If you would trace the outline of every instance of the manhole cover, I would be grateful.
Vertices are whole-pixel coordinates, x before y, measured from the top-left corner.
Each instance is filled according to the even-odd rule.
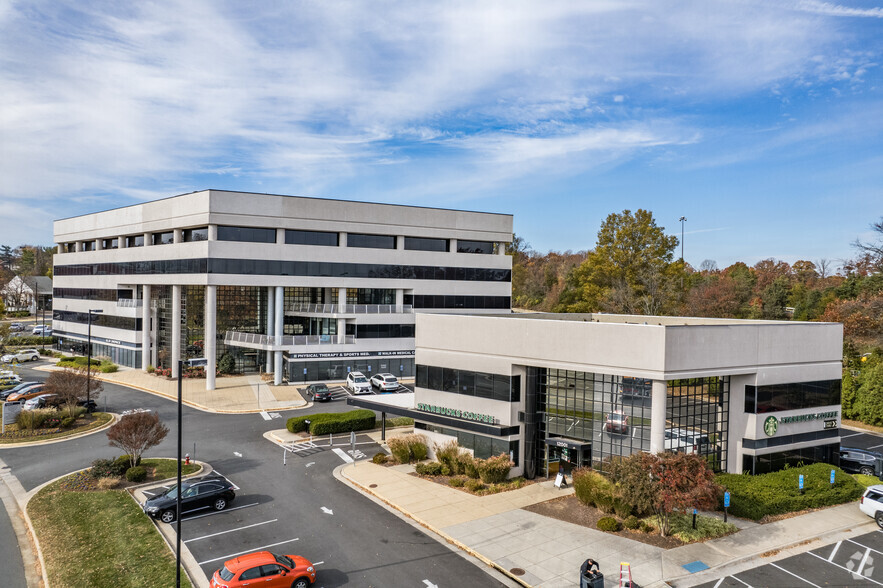
[[[377,484],[371,484],[370,483],[369,488],[376,488],[377,486]]]
[[[526,573],[524,569],[518,568],[512,568],[511,570],[510,568],[510,573],[516,576],[522,576]]]

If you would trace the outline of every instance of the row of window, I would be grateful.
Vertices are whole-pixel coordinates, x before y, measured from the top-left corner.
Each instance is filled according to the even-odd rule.
[[[60,299],[102,300],[114,302],[121,297],[117,289],[78,288],[53,288],[53,297]]]
[[[742,438],[743,449],[761,449],[785,445],[790,445],[799,443],[817,441],[839,437],[840,433],[839,429],[834,428],[789,435],[780,435],[759,439],[754,439]]]
[[[105,314],[101,314],[92,314],[91,323],[93,326],[97,326],[127,330],[141,330],[141,318],[124,317]],[[89,313],[69,311],[55,310],[53,313],[53,320],[76,323],[89,324]]]
[[[462,308],[473,309],[503,309],[508,310],[512,300],[507,296],[471,296],[449,295],[414,295],[406,294],[403,299],[403,303],[419,309],[458,309]]]
[[[450,267],[322,262],[210,258],[192,259],[161,260],[108,263],[62,265],[55,267],[55,276],[107,275],[211,273],[218,274],[301,276],[326,277],[409,279],[430,280],[511,282],[511,269]]]
[[[277,233],[275,228],[244,227],[218,225],[217,230],[217,240],[222,241],[252,242],[261,243],[276,243]],[[339,233],[323,231],[291,230],[286,229],[285,234],[285,243],[324,246],[339,246]],[[396,249],[397,236],[391,235],[348,233],[346,246],[359,248]],[[438,238],[404,237],[404,249],[410,250],[450,252],[450,240]],[[486,241],[457,240],[457,253],[494,254],[495,243]],[[183,242],[203,241],[208,239],[208,227],[185,229],[181,232]],[[151,245],[174,244],[174,230],[149,234]],[[126,247],[139,247],[144,245],[144,234],[125,236]],[[101,239],[102,249],[118,249],[119,238]],[[96,251],[97,240],[82,241],[82,251]],[[71,242],[60,245],[62,252],[75,252],[76,244]]]
[[[513,378],[508,375],[495,374],[465,370],[424,365],[418,364],[416,368],[416,386],[428,389],[484,398],[507,402],[518,402],[520,398],[520,378]]]
[[[347,334],[354,334],[357,339],[386,338],[413,338],[415,335],[415,325],[411,324],[372,324],[368,325],[359,324],[355,325],[347,325]],[[351,327],[355,327],[354,333],[350,333]]]
[[[837,405],[841,405],[841,379],[758,386],[745,386],[745,413],[754,414]]]
[[[797,467],[819,462],[833,464],[839,463],[839,443],[833,443],[824,445],[754,456],[750,455],[743,455],[742,469],[743,473],[758,475],[781,470],[787,467]]]
[[[457,439],[457,443],[460,447],[473,450],[474,458],[485,459],[503,454],[509,456],[517,467],[519,463],[519,440],[510,441],[459,430],[419,422],[415,422],[415,428],[429,431],[452,437]]]

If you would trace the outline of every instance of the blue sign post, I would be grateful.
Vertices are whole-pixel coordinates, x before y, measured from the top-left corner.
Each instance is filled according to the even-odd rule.
[[[728,511],[727,510],[730,505],[730,495],[729,491],[725,491],[724,498],[724,522],[727,522]]]
[[[693,507],[692,518],[692,528],[696,530],[696,527],[697,509]]]
[[[835,483],[835,471],[833,468],[830,473],[830,485],[832,489]]]
[[[804,475],[800,473],[798,483],[799,487],[799,491],[802,495],[803,494],[804,490]]]

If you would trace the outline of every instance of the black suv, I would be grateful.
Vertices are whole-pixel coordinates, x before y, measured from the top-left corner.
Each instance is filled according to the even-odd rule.
[[[205,477],[182,482],[182,499],[181,510],[183,514],[206,509],[223,510],[232,502],[235,497],[234,487],[225,477],[209,475]],[[172,523],[176,518],[176,505],[178,488],[177,484],[162,494],[148,499],[142,506],[143,511],[150,516],[166,523]]]
[[[848,473],[859,473],[864,475],[875,476],[883,479],[883,456],[879,453],[867,450],[854,448],[841,447],[839,452],[840,458],[839,467]]]

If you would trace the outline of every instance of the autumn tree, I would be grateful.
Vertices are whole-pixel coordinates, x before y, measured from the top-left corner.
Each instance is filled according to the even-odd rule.
[[[658,227],[650,211],[639,209],[633,214],[629,209],[619,214],[610,214],[601,225],[595,249],[588,253],[585,261],[568,276],[566,292],[562,294],[558,310],[569,312],[585,312],[606,311],[633,314],[665,314],[674,311],[683,274],[683,262],[673,262],[673,252],[678,242],[677,237],[664,235],[664,227]]]
[[[140,458],[145,451],[159,444],[167,435],[169,431],[168,427],[161,422],[157,414],[150,412],[140,412],[124,416],[106,432],[110,445],[123,450],[130,458],[131,467],[140,462]]]
[[[76,409],[79,402],[86,399],[87,397],[94,400],[98,398],[103,388],[102,382],[94,378],[88,378],[89,393],[87,395],[87,376],[85,370],[66,368],[60,371],[52,371],[45,382],[45,392],[55,394],[60,405],[64,405],[72,418],[76,416]]]
[[[670,532],[670,517],[675,511],[688,512],[693,508],[706,509],[715,507],[721,490],[716,481],[713,473],[704,459],[697,454],[675,453],[664,453],[654,454],[639,452],[614,462],[611,473],[620,497],[638,510],[647,513],[652,513],[656,516],[662,537]]]
[[[876,242],[864,242],[858,239],[852,245],[860,252],[860,256],[864,259],[874,272],[883,272],[883,216],[881,219],[871,225],[871,229],[876,233]]]

